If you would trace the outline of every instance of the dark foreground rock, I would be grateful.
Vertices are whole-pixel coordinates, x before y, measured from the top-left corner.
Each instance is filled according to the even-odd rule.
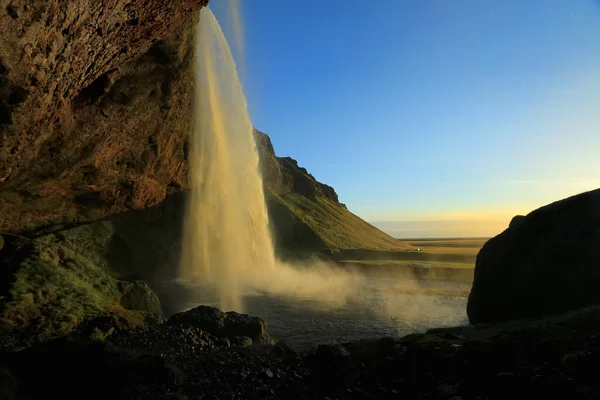
[[[253,343],[262,344],[273,344],[274,340],[268,335],[266,322],[260,318],[234,312],[223,312],[216,308],[205,306],[200,306],[191,310],[175,314],[168,320],[167,324],[185,327],[198,328],[206,331],[211,334],[218,336],[227,338],[235,342],[245,342],[245,338],[249,338]]]
[[[600,304],[600,216],[600,190],[594,190],[556,202],[536,210],[525,216],[516,216],[507,230],[487,242],[477,256],[473,286],[468,303],[467,312],[471,323],[504,321],[517,318],[542,316],[561,313],[587,306]]]
[[[386,338],[320,347],[302,355],[283,345],[233,346],[226,340],[193,328],[166,324],[112,335],[109,342],[59,339],[18,352],[0,354],[0,380],[4,392],[17,399],[47,398],[178,399],[459,399],[552,398],[585,399],[600,398],[600,384],[596,371],[600,356],[600,308],[590,308],[556,318],[513,322],[489,326],[437,329],[399,339]]]

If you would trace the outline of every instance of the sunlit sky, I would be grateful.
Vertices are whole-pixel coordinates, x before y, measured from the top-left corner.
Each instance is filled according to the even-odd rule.
[[[320,181],[332,185],[351,211],[396,237],[492,236],[504,230],[513,214],[524,214],[547,203],[600,186],[600,3],[590,0],[379,0],[370,2],[354,0],[330,0],[312,3],[278,0],[240,0],[244,56],[237,57],[254,125],[271,136],[278,155],[293,157]],[[235,36],[224,9],[230,0],[212,0],[211,5],[231,42]]]

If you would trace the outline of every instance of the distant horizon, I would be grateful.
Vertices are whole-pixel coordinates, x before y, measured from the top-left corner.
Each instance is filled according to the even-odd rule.
[[[506,220],[488,221],[448,220],[400,221],[367,221],[372,225],[391,236],[398,239],[413,239],[417,238],[422,239],[459,238],[487,238],[495,236],[505,230],[510,223],[510,219]]]
[[[492,237],[392,237],[395,239],[402,241],[427,241],[432,240],[430,241],[439,240],[480,240],[489,239]]]

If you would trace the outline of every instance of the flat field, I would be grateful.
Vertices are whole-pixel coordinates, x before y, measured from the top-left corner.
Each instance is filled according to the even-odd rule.
[[[467,238],[447,239],[402,239],[402,241],[420,249],[423,253],[435,255],[447,255],[445,254],[461,255],[475,257],[488,238]]]

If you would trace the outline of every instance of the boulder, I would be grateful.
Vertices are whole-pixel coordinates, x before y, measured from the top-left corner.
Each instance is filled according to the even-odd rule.
[[[267,325],[265,321],[260,318],[234,312],[230,311],[225,313],[216,308],[207,306],[199,306],[188,311],[175,314],[167,320],[166,324],[199,328],[215,336],[228,338],[235,343],[239,343],[239,337],[245,336],[251,339],[254,344],[273,344],[275,341],[270,336],[267,331]]]
[[[557,314],[591,305],[600,304],[600,208],[600,189],[576,195],[540,208],[523,217],[517,215],[506,230],[486,243],[477,255],[473,286],[468,300],[467,311],[470,323],[497,322],[521,318]]]
[[[145,281],[137,280],[136,281],[128,282],[123,281],[119,282],[119,289],[122,293],[120,301],[120,305],[125,308],[130,310],[145,311],[158,315],[163,315],[160,302],[157,296],[148,285]]]

